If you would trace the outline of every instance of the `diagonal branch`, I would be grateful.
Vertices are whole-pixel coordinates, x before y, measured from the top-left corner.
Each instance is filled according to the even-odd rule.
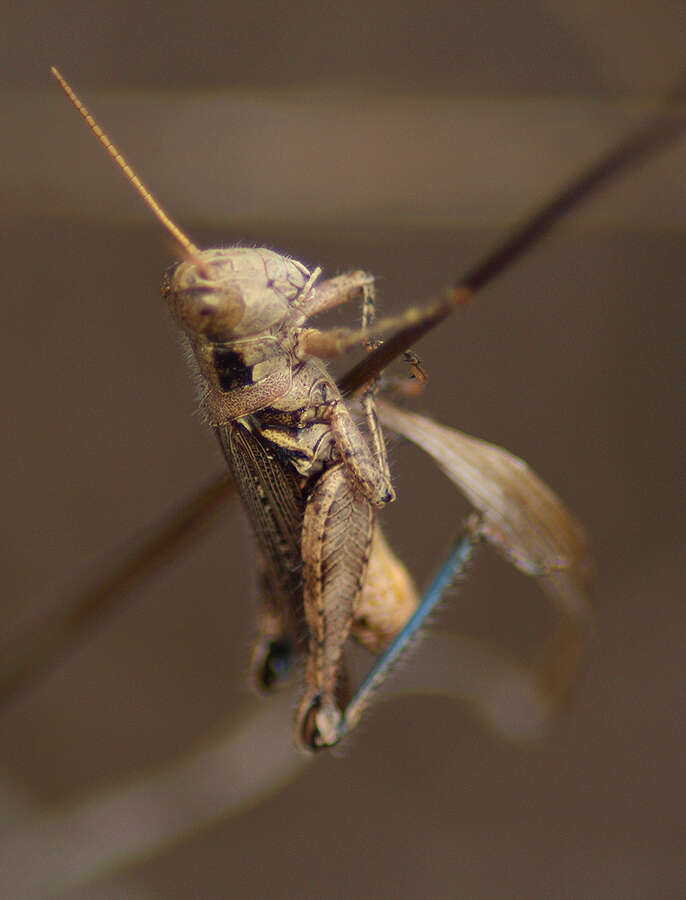
[[[588,169],[570,181],[566,187],[520,224],[512,234],[449,287],[421,320],[400,330],[348,372],[338,383],[342,393],[347,396],[354,393],[374,378],[400,355],[447,318],[457,306],[465,304],[476,293],[536,246],[562,220],[612,179],[627,172],[645,159],[657,153],[679,137],[686,128],[686,109],[667,103],[658,112],[627,135],[618,145],[602,154]],[[675,99],[679,91],[675,90],[671,99]]]

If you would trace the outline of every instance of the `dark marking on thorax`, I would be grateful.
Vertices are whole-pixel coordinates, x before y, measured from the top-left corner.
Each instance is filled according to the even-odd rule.
[[[234,350],[216,345],[213,349],[213,362],[221,390],[227,392],[253,384],[253,367],[246,364],[242,355]]]

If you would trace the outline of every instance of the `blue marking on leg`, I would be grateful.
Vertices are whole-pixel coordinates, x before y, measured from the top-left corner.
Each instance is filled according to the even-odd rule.
[[[374,691],[379,687],[397,661],[409,647],[413,637],[419,630],[436,607],[453,581],[464,569],[472,554],[474,546],[473,536],[468,533],[459,535],[449,555],[445,560],[412,616],[390,646],[378,660],[360,686],[345,710],[341,719],[339,731],[339,740],[348,731],[356,725],[363,711],[368,704]]]

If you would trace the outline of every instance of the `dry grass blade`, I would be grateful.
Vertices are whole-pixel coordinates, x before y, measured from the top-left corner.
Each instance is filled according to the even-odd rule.
[[[244,812],[269,798],[302,773],[313,760],[299,752],[287,737],[291,727],[293,695],[286,691],[239,720],[161,768],[40,813],[37,817],[6,837],[0,848],[0,896],[29,900],[47,900],[127,868],[197,834],[200,829]],[[533,673],[472,639],[452,634],[428,634],[411,670],[401,672],[386,700],[413,694],[445,696],[468,704],[483,721],[507,739],[529,739],[539,736],[553,707]]]
[[[431,456],[480,514],[480,533],[509,561],[525,574],[543,579],[543,586],[567,615],[583,618],[586,610],[584,591],[590,577],[591,563],[585,531],[552,490],[519,458],[499,447],[439,424],[424,416],[402,410],[388,403],[379,401],[379,415],[384,425],[416,444]]]
[[[284,786],[305,768],[308,760],[287,740],[292,712],[292,696],[286,693],[233,724],[228,733],[220,734],[161,768],[41,814],[36,820],[6,838],[0,848],[0,896],[35,900],[60,896],[80,885],[119,870],[219,820],[248,809]],[[282,739],[274,740],[274,734],[283,734]]]

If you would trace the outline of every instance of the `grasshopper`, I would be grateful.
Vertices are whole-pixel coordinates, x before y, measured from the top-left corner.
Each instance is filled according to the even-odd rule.
[[[361,271],[321,280],[321,272],[265,248],[198,249],[164,211],[57,70],[52,72],[88,125],[181,248],[181,257],[164,276],[162,293],[190,354],[207,423],[215,432],[252,525],[256,540],[260,583],[259,634],[253,655],[254,680],[262,690],[277,687],[289,672],[294,655],[305,655],[304,687],[296,716],[295,738],[306,751],[334,745],[355,725],[374,692],[482,538],[525,574],[536,577],[558,607],[564,619],[541,673],[554,700],[567,690],[576,668],[588,611],[589,551],[584,530],[550,489],[519,459],[506,451],[376,399],[378,376],[389,363],[464,303],[546,233],[556,221],[607,177],[670,139],[683,125],[661,117],[648,123],[567,188],[433,304],[374,322],[374,278]],[[404,566],[388,547],[374,513],[394,499],[381,425],[410,440],[431,455],[474,507],[438,577],[421,602]],[[344,650],[351,635],[382,656],[354,695],[344,674]],[[308,325],[314,315],[360,297],[363,320],[359,329],[319,330]],[[337,385],[323,363],[357,346],[370,351]],[[203,516],[222,488],[214,485],[200,499],[189,521]],[[357,406],[366,420],[366,436],[356,423]],[[174,540],[172,532],[160,537],[160,547]],[[391,338],[382,344],[377,339],[391,331]]]
[[[369,341],[374,310],[373,278],[361,271],[318,282],[321,272],[265,248],[198,249],[167,217],[57,70],[52,70],[70,99],[182,248],[185,257],[165,273],[161,291],[186,345],[198,382],[201,405],[207,421],[216,434],[249,515],[258,546],[262,592],[259,639],[254,666],[259,685],[273,687],[294,646],[301,644],[303,616],[307,627],[306,687],[297,712],[296,736],[309,749],[336,744],[342,733],[341,663],[344,647],[357,619],[368,643],[383,645],[388,638],[388,604],[383,605],[383,625],[375,611],[382,605],[362,596],[373,545],[376,571],[383,567],[380,556],[397,571],[403,569],[375,528],[374,510],[394,500],[381,429],[376,414],[373,388],[366,390],[363,401],[372,447],[366,441],[333,379],[321,361]],[[305,326],[312,316],[359,296],[363,299],[362,327],[357,331],[323,331]],[[416,602],[413,590],[393,599],[394,619],[406,620]],[[380,323],[377,332],[386,331],[390,323]]]

